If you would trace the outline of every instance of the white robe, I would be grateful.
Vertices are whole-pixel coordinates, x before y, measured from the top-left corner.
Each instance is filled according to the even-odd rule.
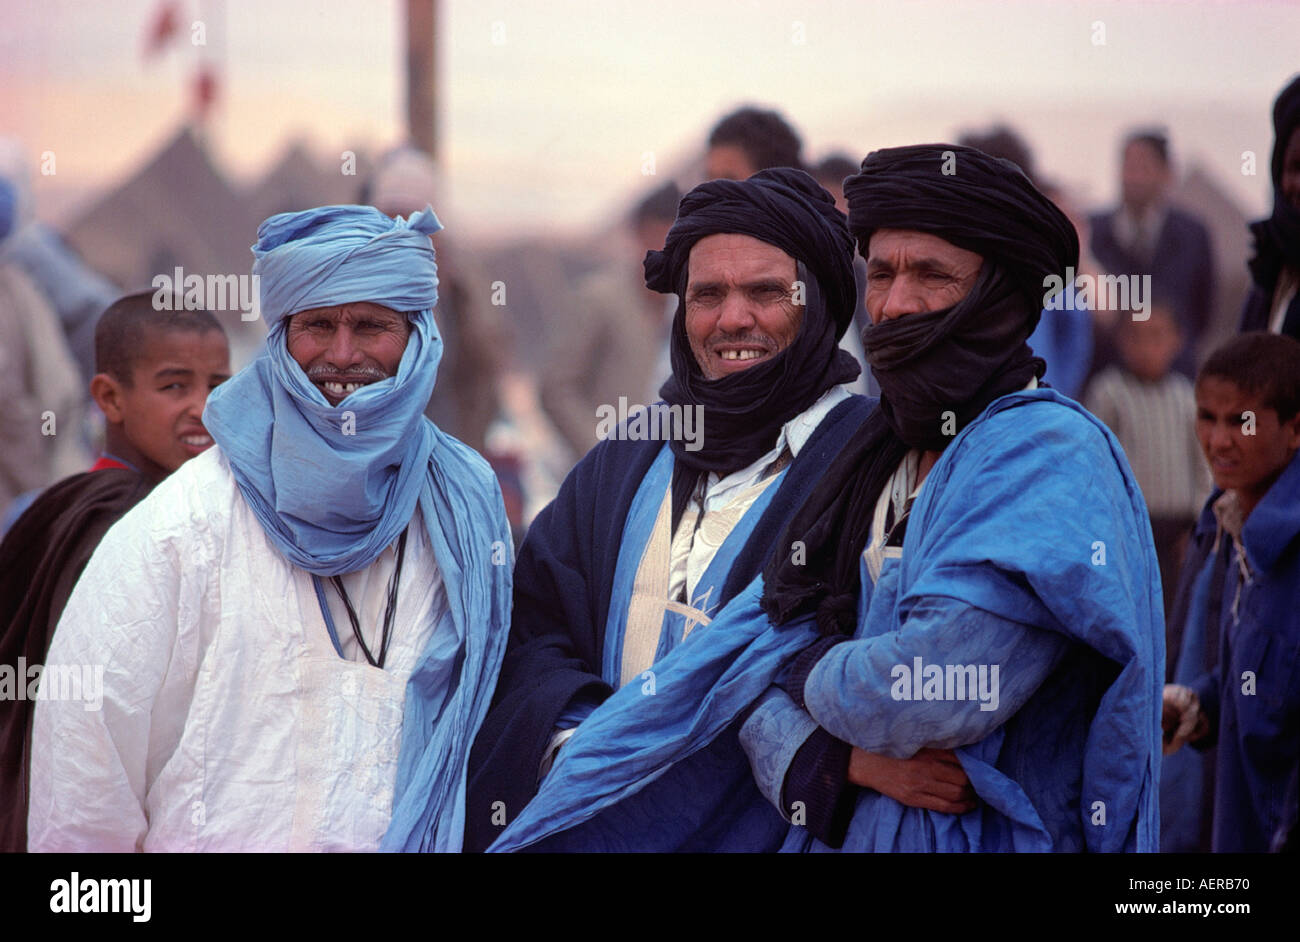
[[[54,634],[47,664],[103,666],[102,709],[89,702],[38,701],[33,728],[28,848],[37,851],[233,851],[376,850],[391,816],[407,677],[434,633],[455,643],[445,594],[419,510],[411,523],[386,669],[339,657],[330,640],[310,574],[294,567],[270,542],[236,485],[227,463],[215,447],[179,469],[108,532],[79,581]],[[370,624],[392,567],[391,549],[362,574],[345,576],[373,651],[379,629]],[[341,642],[352,633],[349,621],[335,617]]]

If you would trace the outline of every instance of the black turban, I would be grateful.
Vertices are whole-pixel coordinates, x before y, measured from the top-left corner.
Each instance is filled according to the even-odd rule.
[[[701,473],[727,474],[751,464],[774,446],[780,427],[813,404],[830,387],[853,380],[861,370],[856,360],[837,346],[853,317],[856,301],[852,238],[832,196],[801,170],[778,168],[760,171],[745,181],[715,180],[697,186],[683,198],[663,250],[648,252],[644,263],[647,287],[662,293],[675,293],[680,297],[671,332],[672,376],[659,391],[669,405],[703,406],[703,448],[689,452],[682,440],[670,442],[675,458],[673,484],[674,523],[679,517]],[[701,237],[725,233],[748,235],[778,248],[797,261],[797,278],[805,283],[805,305],[801,325],[793,342],[779,354],[742,371],[712,380],[704,378],[691,350],[685,327],[685,298],[690,250]]]
[[[1271,172],[1274,186],[1280,190],[1284,154],[1291,136],[1300,123],[1300,75],[1297,75],[1279,94],[1274,104],[1273,113],[1273,120],[1275,139],[1271,163]]]
[[[1255,238],[1255,252],[1249,263],[1252,279],[1268,293],[1269,305],[1280,273],[1285,266],[1300,268],[1300,210],[1288,202],[1282,191],[1281,178],[1285,153],[1291,137],[1300,123],[1300,75],[1297,75],[1278,95],[1273,108],[1275,139],[1272,155],[1271,170],[1274,189],[1273,213],[1267,218],[1251,223],[1250,228]],[[1290,301],[1281,332],[1293,335],[1300,330],[1300,295]]]
[[[865,259],[872,232],[881,228],[923,231],[998,263],[1031,302],[1035,317],[1041,311],[1046,276],[1063,276],[1066,266],[1078,266],[1079,240],[1070,220],[1010,160],[994,158],[974,148],[947,144],[929,144],[879,150],[867,155],[859,173],[844,180],[844,194],[849,206],[849,226]]]
[[[966,296],[948,309],[910,314],[868,326],[862,333],[867,359],[881,388],[881,404],[845,446],[793,520],[780,546],[802,541],[807,553],[799,566],[784,555],[773,555],[765,572],[764,608],[776,624],[786,623],[801,613],[814,612],[824,633],[852,632],[855,620],[859,556],[866,542],[876,500],[909,448],[940,450],[995,399],[1023,388],[1045,368],[1025,342],[1036,325],[1044,303],[1048,275],[1070,282],[1066,269],[1078,265],[1077,233],[1065,215],[1033,186],[1015,164],[966,146],[930,144],[880,150],[867,155],[860,172],[844,181],[851,229],[865,258],[872,233],[881,228],[925,232],[984,257],[978,277]]]

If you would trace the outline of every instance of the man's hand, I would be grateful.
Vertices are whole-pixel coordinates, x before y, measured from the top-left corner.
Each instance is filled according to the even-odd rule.
[[[974,791],[954,751],[923,748],[911,759],[895,759],[853,747],[847,776],[850,782],[877,791],[908,806],[946,813],[959,814],[972,810],[976,804]]]
[[[1198,696],[1193,689],[1182,685],[1168,684],[1164,687],[1162,712],[1163,754],[1168,755],[1174,753],[1185,743],[1196,741],[1209,733],[1208,718],[1200,709]]]

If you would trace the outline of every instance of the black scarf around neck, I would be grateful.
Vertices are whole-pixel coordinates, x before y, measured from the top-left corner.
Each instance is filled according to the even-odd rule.
[[[1015,283],[1003,270],[985,263],[971,292],[959,303],[944,310],[905,316],[866,327],[861,334],[867,358],[882,391],[880,406],[891,428],[909,447],[941,451],[956,433],[978,415],[994,398],[1026,385],[1031,377],[1042,377],[1046,362],[1035,357],[1025,342],[1037,321],[1037,312],[1029,313]]]
[[[865,157],[860,172],[844,181],[850,229],[867,258],[873,233],[883,229],[924,232],[980,255],[984,261],[974,286],[960,302],[942,311],[910,314],[864,328],[863,340],[869,364],[882,389],[881,405],[842,450],[791,523],[780,546],[802,541],[805,552],[797,562],[787,554],[775,554],[765,569],[764,611],[777,626],[813,612],[823,634],[851,633],[855,626],[860,556],[867,539],[875,502],[909,448],[940,451],[995,399],[1022,388],[1045,370],[1025,342],[1038,321],[1051,274],[1059,278],[1078,262],[1078,237],[1069,219],[1028,180],[1016,165],[968,147],[939,143],[877,150]]]
[[[854,357],[837,346],[836,323],[827,315],[816,278],[799,262],[797,275],[806,287],[806,304],[800,330],[791,345],[769,360],[717,380],[706,380],[699,370],[685,334],[682,301],[674,322],[671,343],[673,374],[659,392],[669,406],[700,407],[703,421],[702,447],[690,451],[682,439],[669,442],[675,457],[673,473],[673,524],[674,528],[700,479],[710,473],[727,474],[748,466],[773,447],[782,426],[814,404],[832,386],[852,381],[861,371]]]
[[[782,625],[803,614],[813,613],[822,634],[852,634],[856,623],[860,555],[867,542],[875,505],[888,481],[909,449],[941,450],[994,400],[1017,390],[1043,374],[1045,363],[1024,343],[1040,312],[1031,311],[1013,279],[1002,269],[986,262],[974,287],[962,301],[946,310],[906,316],[867,327],[862,333],[867,356],[882,390],[881,404],[836,457],[811,496],[795,515],[779,545],[790,546],[799,540],[805,551],[797,561],[787,554],[774,554],[766,568],[763,607],[773,624]]]
[[[700,185],[685,195],[663,250],[648,253],[645,262],[646,286],[663,293],[676,292],[679,299],[670,341],[673,374],[659,392],[668,405],[702,409],[703,446],[689,451],[685,441],[673,440],[673,522],[675,526],[700,479],[711,473],[723,475],[745,468],[773,448],[782,426],[812,405],[832,386],[854,380],[861,366],[837,345],[853,316],[857,291],[852,269],[853,244],[844,215],[837,210],[832,196],[803,171],[778,168],[761,171],[745,181],[714,180]],[[778,248],[796,261],[797,277],[805,292],[801,326],[792,343],[777,355],[740,372],[712,380],[703,378],[686,334],[685,299],[691,248],[701,239],[714,234],[743,234]]]

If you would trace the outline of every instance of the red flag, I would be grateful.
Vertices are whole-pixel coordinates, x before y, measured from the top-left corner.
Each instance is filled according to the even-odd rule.
[[[213,67],[207,63],[201,63],[195,75],[192,88],[193,94],[194,115],[197,120],[202,121],[206,119],[217,96],[217,79]]]
[[[179,31],[179,3],[174,0],[165,0],[159,7],[145,38],[142,56],[146,60],[159,54]]]

